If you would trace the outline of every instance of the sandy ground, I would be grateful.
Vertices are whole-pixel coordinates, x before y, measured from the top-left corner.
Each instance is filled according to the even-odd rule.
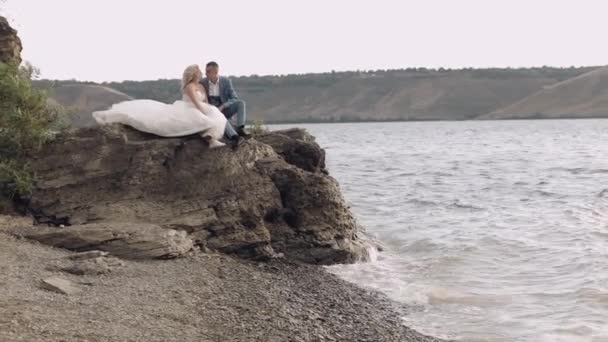
[[[29,225],[30,221],[0,216],[0,341],[286,341],[439,341],[415,332],[402,325],[400,315],[407,309],[388,300],[380,294],[359,288],[330,274],[320,267],[277,261],[266,263],[244,261],[220,254],[196,252],[177,260],[126,261],[106,275],[78,276],[60,271],[74,262],[66,258],[73,252],[48,247],[12,236],[9,232],[21,225]],[[81,291],[75,294],[66,295],[41,289],[41,279],[56,276],[72,281]]]

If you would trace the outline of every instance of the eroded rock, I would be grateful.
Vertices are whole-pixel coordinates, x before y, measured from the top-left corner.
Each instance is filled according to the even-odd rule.
[[[182,256],[192,249],[193,243],[191,239],[186,236],[186,232],[169,229],[164,229],[157,225],[142,223],[109,222],[84,225],[77,225],[61,229],[49,228],[25,234],[26,237],[54,247],[64,248],[80,252],[98,250],[107,252],[114,256],[129,259],[144,259],[173,258]]]
[[[325,151],[316,144],[315,139],[312,135],[308,134],[305,130],[295,128],[286,130],[266,133],[259,136],[256,139],[269,145],[290,164],[294,165],[301,169],[312,172],[320,172],[327,173],[325,169]]]
[[[236,151],[225,148],[209,150],[198,136],[166,139],[143,133],[121,126],[107,126],[103,128],[77,130],[60,136],[43,150],[32,166],[39,178],[30,201],[30,208],[42,217],[48,217],[77,226],[68,228],[69,236],[61,235],[61,241],[70,241],[71,249],[94,248],[99,244],[86,240],[92,237],[97,240],[113,239],[107,230],[94,229],[85,235],[77,232],[90,229],[90,223],[120,222],[153,224],[163,228],[183,230],[199,246],[246,258],[268,259],[282,252],[286,258],[322,264],[356,261],[365,256],[365,247],[360,238],[359,228],[343,199],[336,181],[326,174],[323,151],[303,129],[268,133],[258,140],[250,139]],[[44,240],[54,240],[56,235],[48,235]],[[104,244],[104,250],[118,242]]]
[[[98,257],[92,258],[82,259],[75,261],[73,265],[62,269],[64,271],[71,274],[78,275],[96,275],[105,274],[110,272],[114,269],[118,267],[124,266],[124,263],[119,259],[111,257]]]
[[[21,63],[21,56],[22,46],[21,41],[17,34],[17,31],[11,27],[6,18],[0,16],[0,62],[5,63],[13,63],[17,64],[17,65]]]
[[[109,253],[107,252],[96,250],[91,250],[93,251],[82,252],[76,253],[68,256],[67,258],[69,259],[76,260],[80,260],[93,259],[108,256]]]
[[[75,284],[68,280],[62,278],[56,277],[50,277],[48,278],[42,279],[41,283],[41,287],[44,289],[62,294],[69,295],[77,293],[81,291]]]

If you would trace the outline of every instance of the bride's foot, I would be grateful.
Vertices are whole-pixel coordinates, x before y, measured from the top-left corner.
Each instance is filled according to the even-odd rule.
[[[213,139],[209,141],[209,148],[216,148],[224,146],[226,146],[227,145],[223,143],[218,140],[214,139]]]

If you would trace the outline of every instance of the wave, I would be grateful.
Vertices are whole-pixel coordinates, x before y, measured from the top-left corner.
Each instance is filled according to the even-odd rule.
[[[548,168],[547,171],[559,171],[568,172],[575,175],[582,174],[608,174],[608,169],[602,169],[604,168],[596,169],[592,169],[577,167],[573,168],[563,167],[551,167],[553,168]]]
[[[408,204],[412,204],[419,207],[444,207],[450,209],[466,209],[478,211],[482,211],[486,209],[472,204],[464,203],[457,199],[448,205],[442,203],[429,200],[417,199],[411,199],[404,202]]]
[[[481,295],[475,295],[463,293],[452,289],[437,287],[433,287],[427,293],[428,303],[431,305],[456,304],[479,307],[492,307],[498,305],[506,305],[512,302],[511,296]]]
[[[440,206],[441,204],[437,202],[426,200],[416,199],[412,199],[405,202],[406,203],[412,204],[425,207],[426,206]]]
[[[396,177],[406,177],[415,176],[418,174],[414,173],[408,172],[402,172],[404,173],[400,173],[396,175],[394,176]]]
[[[532,192],[532,194],[537,195],[539,195],[545,197],[549,197],[562,198],[566,196],[557,193],[544,190],[536,190]]]
[[[470,204],[460,202],[460,200],[456,200],[449,206],[447,207],[451,208],[468,209],[469,209],[477,211],[482,211],[486,209],[484,208],[480,207]]]
[[[455,176],[455,174],[447,172],[437,171],[435,172],[431,172],[426,174],[428,175],[435,176],[446,177],[450,177]]]
[[[584,172],[588,169],[578,167],[574,168],[562,167],[552,167],[545,170],[550,171],[559,171],[568,172],[574,174],[579,174]]]
[[[436,241],[426,238],[414,241],[409,244],[404,245],[399,248],[400,252],[417,253],[427,253],[439,250],[445,246]]]

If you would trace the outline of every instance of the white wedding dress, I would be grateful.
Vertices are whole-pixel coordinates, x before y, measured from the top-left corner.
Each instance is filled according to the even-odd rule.
[[[203,113],[194,105],[188,96],[184,94],[182,100],[176,101],[172,104],[167,104],[152,100],[138,100],[126,101],[115,104],[108,110],[94,112],[93,116],[99,125],[118,123],[127,125],[141,131],[165,137],[179,137],[199,133],[203,136],[210,136],[214,146],[221,144],[217,141],[223,137],[227,120],[217,107],[210,105],[206,102],[206,97],[201,91],[196,90],[196,99],[203,109]]]

